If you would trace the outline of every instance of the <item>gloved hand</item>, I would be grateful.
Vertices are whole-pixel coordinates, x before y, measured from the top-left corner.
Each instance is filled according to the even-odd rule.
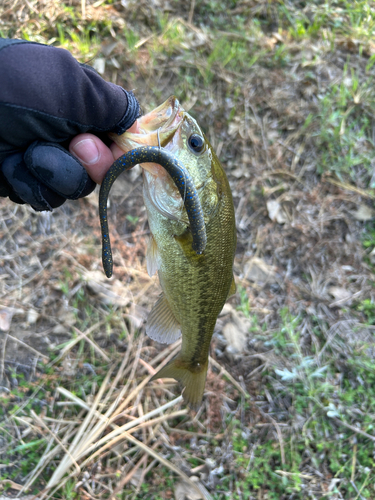
[[[102,141],[108,131],[120,134],[131,128],[140,114],[139,104],[132,93],[104,80],[90,67],[79,63],[65,50],[21,40],[0,39],[0,196],[8,196],[17,203],[28,203],[37,211],[50,210],[61,205],[67,198],[76,199],[87,195],[95,188],[95,182],[88,176],[87,169],[96,181],[100,181],[105,171],[119,154],[112,153]],[[89,166],[96,163],[101,172],[97,173]],[[71,155],[67,149],[70,143]]]

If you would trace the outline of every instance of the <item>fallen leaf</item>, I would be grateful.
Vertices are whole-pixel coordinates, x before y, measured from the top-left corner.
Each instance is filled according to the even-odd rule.
[[[84,276],[89,290],[97,295],[103,304],[110,305],[117,305],[121,307],[124,307],[130,303],[131,299],[131,295],[128,289],[128,287],[116,279],[110,282],[106,279],[102,271],[87,271]]]
[[[231,304],[227,303],[226,303],[223,307],[222,311],[219,313],[219,317],[224,316],[231,313],[234,309]]]
[[[20,491],[23,487],[22,485],[14,482],[14,481],[7,479],[0,481],[0,485],[9,487],[12,489]]]
[[[375,264],[375,248],[374,248],[369,255],[371,263],[374,264]]]
[[[118,44],[119,42],[117,41],[115,41],[107,44],[103,44],[102,47],[102,53],[107,57],[111,54]]]
[[[199,500],[203,497],[192,487],[194,486],[186,482],[180,481],[175,487],[175,500]]]
[[[228,343],[227,349],[232,353],[237,353],[241,352],[245,348],[246,342],[246,334],[235,325],[234,323],[230,322],[225,325],[222,332],[224,336]]]
[[[140,484],[142,477],[143,472],[141,469],[137,469],[132,476],[130,480],[130,482],[134,487],[138,487]]]
[[[253,258],[246,262],[244,266],[244,277],[247,279],[256,283],[263,283],[267,282],[272,283],[276,281],[276,267],[268,264],[263,260],[257,257],[253,257]]]
[[[352,294],[346,289],[342,287],[339,287],[333,286],[328,289],[329,292],[334,298],[337,301],[345,300],[350,298]]]
[[[226,323],[222,331],[223,334],[228,343],[227,350],[233,354],[242,352],[246,347],[246,342],[248,333],[251,325],[251,321],[247,318],[240,312],[232,308],[230,312],[231,320],[230,322]]]
[[[288,218],[286,213],[279,202],[276,200],[269,200],[266,205],[267,205],[268,214],[270,219],[281,224],[283,224],[288,221]]]
[[[75,314],[71,308],[67,307],[64,305],[62,305],[59,310],[57,314],[57,317],[61,319],[62,323],[66,326],[72,326],[77,322],[77,318]]]
[[[133,328],[138,329],[141,327],[147,318],[149,313],[150,312],[143,307],[133,303],[128,314],[126,316],[129,320],[131,323]]]
[[[96,208],[98,207],[99,199],[99,190],[97,185],[97,188],[93,189],[95,190],[83,199],[85,199],[85,201],[87,201]]]
[[[367,205],[363,204],[362,204],[358,207],[357,211],[353,212],[352,214],[355,219],[359,221],[366,221],[370,220],[375,217],[375,212],[372,208]]]
[[[119,63],[115,57],[112,57],[110,60],[111,64],[117,69],[121,69],[119,68],[121,67]]]
[[[52,333],[57,334],[67,334],[67,330],[66,326],[65,326],[61,324],[58,324],[53,328]]]
[[[0,330],[4,332],[9,331],[13,314],[12,310],[11,310],[7,308],[5,309],[1,309],[0,312]]]
[[[37,321],[39,317],[39,313],[35,310],[34,309],[30,309],[27,314],[27,323],[31,324],[35,324]]]

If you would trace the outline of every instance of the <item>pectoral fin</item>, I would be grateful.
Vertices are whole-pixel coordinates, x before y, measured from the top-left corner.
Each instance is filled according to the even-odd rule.
[[[152,235],[151,236],[148,243],[146,254],[146,257],[147,271],[150,277],[154,275],[157,270],[159,269],[161,261],[156,242]]]
[[[178,340],[181,335],[180,325],[176,319],[163,293],[155,304],[148,317],[146,327],[146,334],[152,339],[162,343],[169,344]]]

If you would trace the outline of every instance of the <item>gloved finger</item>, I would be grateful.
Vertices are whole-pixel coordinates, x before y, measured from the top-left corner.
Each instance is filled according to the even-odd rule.
[[[51,210],[63,204],[66,198],[62,197],[39,182],[29,171],[23,159],[23,153],[18,153],[7,157],[1,166],[2,172],[11,189],[9,196],[11,200],[17,203],[26,203],[30,205],[37,211]]]
[[[86,196],[93,191],[95,187],[95,183],[89,176],[86,170],[80,162],[59,144],[35,141],[27,150],[24,156],[24,160],[30,172],[44,185],[54,192],[64,198],[73,199],[77,199]]]
[[[1,169],[1,164],[0,167],[0,197],[8,197],[14,202],[20,204],[24,204],[25,202],[20,199],[16,194],[10,185],[7,181]]]

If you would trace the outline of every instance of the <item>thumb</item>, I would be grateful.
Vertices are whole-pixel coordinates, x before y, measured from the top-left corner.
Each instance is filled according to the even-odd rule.
[[[73,138],[69,146],[69,150],[82,164],[93,181],[100,185],[107,171],[114,161],[114,157],[111,151],[97,136],[87,133],[80,134]]]

